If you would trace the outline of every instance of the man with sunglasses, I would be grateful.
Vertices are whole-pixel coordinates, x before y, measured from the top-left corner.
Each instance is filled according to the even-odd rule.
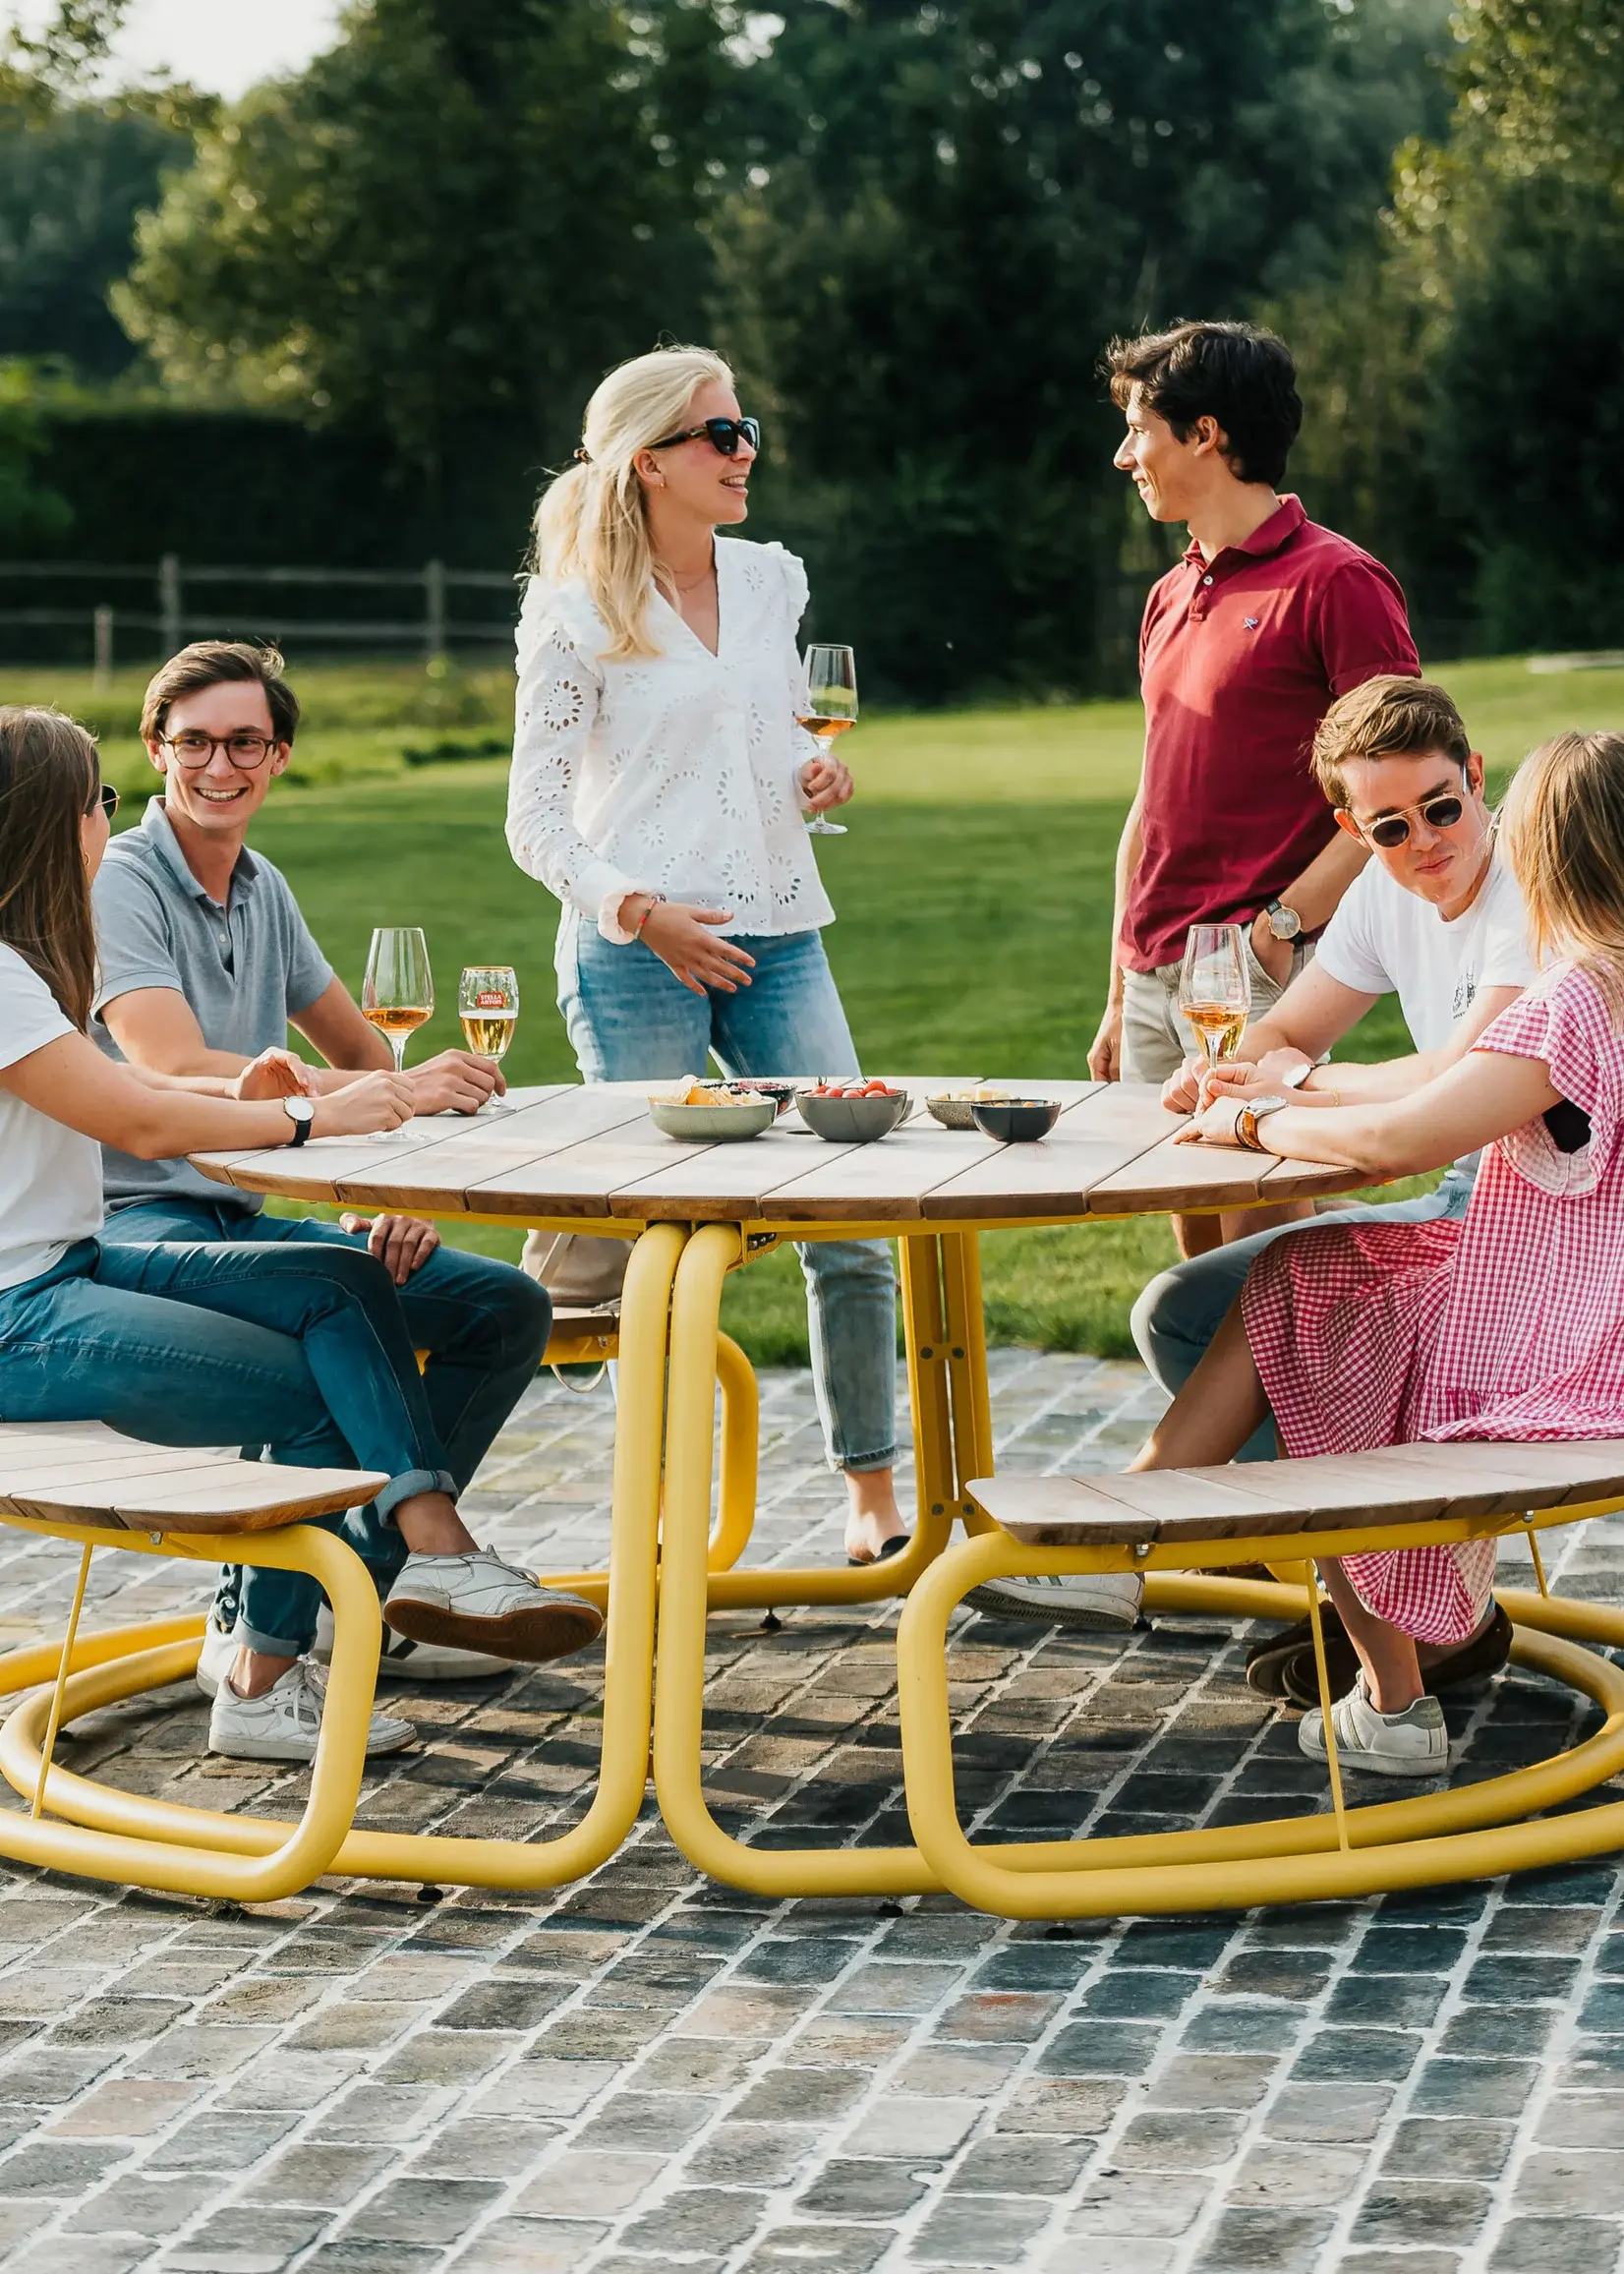
[[[244,643],[199,642],[169,661],[148,684],[140,730],[164,790],[147,804],[143,823],[113,840],[93,887],[99,963],[92,1033],[108,1054],[168,1075],[235,1073],[267,1049],[285,1045],[290,1022],[326,1063],[299,1072],[308,1092],[329,1092],[394,1061],[321,953],[282,873],[246,845],[249,827],[290,757],[300,710],[274,651]],[[182,1160],[145,1161],[104,1146],[105,1242],[139,1246],[172,1242],[305,1242],[364,1245],[391,1271],[414,1346],[429,1353],[424,1384],[449,1471],[462,1490],[538,1370],[551,1323],[547,1291],[507,1264],[443,1247],[433,1224],[393,1214],[334,1224],[263,1214],[258,1197],[211,1184]],[[330,1619],[306,1575],[252,1568],[225,1571],[199,1664],[199,1684],[214,1698],[210,1749],[246,1759],[311,1758],[319,1716],[311,1709],[306,1654],[330,1647]],[[434,1605],[444,1642],[414,1642],[386,1626],[381,1673],[414,1680],[467,1678],[506,1671],[501,1621],[537,1616],[539,1592],[523,1575],[469,1547],[411,1559],[396,1529],[366,1508],[347,1519],[346,1537],[368,1562],[385,1598],[397,1587]],[[492,1063],[450,1050],[408,1073],[417,1112],[475,1111],[503,1081]],[[410,1723],[377,1714],[369,1750],[389,1751],[411,1740]],[[559,1607],[560,1639],[571,1624],[570,1599],[551,1598]]]
[[[1244,1057],[1206,1077],[1194,1056],[1164,1086],[1164,1103],[1186,1113],[1220,1092],[1259,1111],[1268,1098],[1317,1104],[1394,1099],[1420,1087],[1461,1057],[1536,976],[1520,892],[1495,848],[1494,821],[1483,796],[1483,758],[1474,750],[1456,706],[1441,686],[1384,673],[1332,704],[1314,735],[1311,768],[1343,836],[1369,848],[1372,857],[1347,891],[1321,936],[1317,956],[1243,1038]],[[1135,1343],[1155,1378],[1172,1394],[1192,1372],[1264,1247],[1304,1227],[1283,1224],[1181,1262],[1146,1285],[1131,1313]],[[1131,1623],[1143,1590],[1133,1577],[1102,1576],[996,1583],[998,1610],[1090,1624]],[[1308,1221],[1411,1222],[1462,1217],[1471,1198],[1477,1155],[1455,1162],[1434,1191],[1411,1199],[1346,1209]],[[1318,1702],[1306,1629],[1269,1638],[1248,1661],[1247,1679],[1267,1694]],[[1396,993],[1416,1050],[1387,1063],[1325,1062],[1331,1049],[1388,993]],[[1510,1625],[1496,1611],[1486,1630],[1431,1672],[1434,1682],[1475,1678],[1504,1662]],[[1243,1461],[1275,1458],[1273,1423],[1264,1424],[1241,1451]],[[979,1590],[970,1600],[993,1608],[991,1594]]]

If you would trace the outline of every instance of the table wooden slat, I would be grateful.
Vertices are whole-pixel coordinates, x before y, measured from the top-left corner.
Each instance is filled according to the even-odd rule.
[[[923,1198],[923,1214],[934,1220],[1002,1216],[1086,1214],[1090,1194],[1107,1178],[1129,1166],[1184,1123],[1163,1109],[1155,1092],[1093,1084],[1077,1086],[1082,1094],[1065,1110],[1050,1135],[1038,1141],[992,1145],[983,1137],[979,1159]]]

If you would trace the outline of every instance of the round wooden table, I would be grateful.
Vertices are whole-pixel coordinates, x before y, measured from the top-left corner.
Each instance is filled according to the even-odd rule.
[[[973,1532],[990,1529],[964,1488],[994,1470],[977,1238],[984,1231],[1263,1205],[1346,1192],[1367,1181],[1361,1173],[1173,1141],[1184,1125],[1148,1086],[1085,1082],[1001,1083],[1015,1093],[1059,1097],[1065,1110],[1045,1140],[1010,1145],[941,1128],[923,1109],[926,1092],[965,1085],[965,1076],[889,1076],[916,1099],[911,1119],[877,1144],[833,1146],[812,1136],[791,1109],[763,1137],[745,1143],[679,1143],[657,1133],[647,1114],[647,1083],[516,1089],[503,1116],[430,1118],[387,1139],[332,1139],[252,1153],[197,1155],[203,1173],[239,1190],[356,1208],[635,1238],[623,1298],[609,1571],[548,1575],[551,1582],[608,1597],[604,1754],[597,1796],[585,1821],[554,1841],[534,1843],[353,1833],[332,1868],[375,1876],[519,1887],[556,1885],[604,1862],[628,1833],[645,1796],[651,1730],[659,1804],[678,1844],[707,1873],[766,1895],[889,1895],[933,1890],[939,1883],[914,1849],[765,1850],[734,1841],[712,1818],[700,1787],[706,1608],[851,1603],[903,1594],[946,1545],[956,1518]],[[783,1242],[862,1237],[898,1239],[917,1485],[917,1524],[906,1551],[865,1568],[733,1569],[749,1534],[735,1507],[711,1535],[719,1312],[725,1277]]]

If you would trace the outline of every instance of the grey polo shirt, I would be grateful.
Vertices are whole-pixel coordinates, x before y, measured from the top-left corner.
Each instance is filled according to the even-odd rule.
[[[190,1004],[209,1047],[251,1056],[286,1042],[288,1020],[317,1001],[333,977],[284,877],[268,859],[243,848],[233,872],[225,907],[214,902],[191,872],[160,799],[149,800],[142,825],[112,840],[91,892],[99,957],[90,1034],[111,1058],[122,1058],[100,1016],[105,1005],[139,989],[172,988]],[[226,1198],[250,1211],[263,1204],[257,1195],[233,1193],[203,1178],[183,1160],[147,1162],[103,1145],[104,1197],[109,1210],[155,1198],[202,1197],[217,1205]]]

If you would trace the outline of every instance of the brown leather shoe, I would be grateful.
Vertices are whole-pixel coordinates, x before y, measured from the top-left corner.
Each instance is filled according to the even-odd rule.
[[[1456,1651],[1422,1668],[1423,1692],[1434,1695],[1494,1676],[1509,1662],[1513,1622],[1496,1602],[1487,1626]],[[1281,1693],[1289,1703],[1307,1709],[1320,1704],[1317,1674],[1310,1640],[1287,1660],[1280,1672]],[[1332,1644],[1327,1618],[1326,1657],[1333,1701],[1352,1688],[1360,1667],[1357,1656],[1338,1623],[1341,1649]]]
[[[1306,1650],[1311,1657],[1312,1634],[1307,1616],[1265,1636],[1248,1650],[1245,1669],[1246,1682],[1256,1692],[1275,1699],[1286,1696],[1283,1679],[1284,1668],[1299,1653]],[[1346,1686],[1350,1686],[1357,1670],[1357,1658],[1347,1640],[1339,1613],[1327,1603],[1321,1604],[1321,1622],[1333,1676],[1339,1662],[1338,1649],[1346,1653],[1352,1667]]]

